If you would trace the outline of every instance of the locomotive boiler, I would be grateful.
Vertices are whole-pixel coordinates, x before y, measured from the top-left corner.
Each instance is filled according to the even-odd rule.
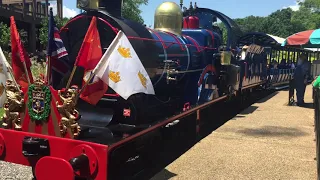
[[[97,17],[97,27],[100,35],[101,45],[104,51],[107,49],[119,30],[123,31],[127,36],[149,75],[154,87],[156,95],[137,94],[133,95],[127,100],[122,99],[110,87],[105,96],[96,106],[92,106],[84,102],[79,102],[79,109],[82,116],[80,123],[86,124],[104,126],[115,123],[122,123],[136,125],[158,120],[174,115],[178,110],[188,109],[191,106],[211,100],[224,94],[232,93],[237,90],[239,81],[237,78],[239,71],[238,67],[231,64],[231,53],[218,48],[222,45],[222,37],[219,32],[205,26],[191,10],[187,13],[183,13],[180,7],[176,4],[172,2],[166,2],[161,4],[155,11],[154,23],[154,29],[150,29],[143,25],[123,18],[119,12],[119,8],[113,7],[121,7],[121,1],[111,1],[117,5],[113,6],[105,1],[108,5],[101,3],[99,8],[93,9],[89,8],[83,13],[78,15],[69,21],[61,30],[61,37],[69,54],[71,60],[75,60],[93,15]],[[72,83],[81,86],[84,71],[79,68],[76,72]],[[129,114],[124,115],[123,111],[129,111]],[[214,16],[208,19],[211,23]],[[95,114],[89,113],[94,109]]]

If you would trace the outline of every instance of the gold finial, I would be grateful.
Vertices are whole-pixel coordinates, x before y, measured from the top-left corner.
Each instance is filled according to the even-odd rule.
[[[120,73],[119,72],[115,72],[110,70],[109,75],[109,79],[113,81],[115,83],[119,82],[120,80],[121,82]]]
[[[129,48],[125,48],[120,45],[118,48],[118,52],[121,53],[119,54],[125,58],[131,58],[130,49]]]
[[[182,31],[183,18],[183,14],[182,10],[179,5],[173,2],[165,2],[158,6],[155,12],[154,27],[155,30],[158,30],[172,33],[177,35],[181,35]]]

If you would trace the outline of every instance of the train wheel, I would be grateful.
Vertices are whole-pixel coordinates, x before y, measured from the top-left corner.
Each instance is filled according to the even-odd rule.
[[[213,83],[213,79],[216,77],[214,76],[216,75],[207,73],[204,77],[204,81],[202,81],[202,83],[198,89],[198,102],[208,102],[213,100],[219,97],[217,85],[214,85]]]

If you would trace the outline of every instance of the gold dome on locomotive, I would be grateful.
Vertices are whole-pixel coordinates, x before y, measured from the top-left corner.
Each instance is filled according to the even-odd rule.
[[[155,12],[154,23],[154,29],[157,30],[168,32],[178,35],[181,35],[183,19],[183,15],[182,11],[179,6],[176,3],[172,2],[165,2],[158,6],[158,7]]]

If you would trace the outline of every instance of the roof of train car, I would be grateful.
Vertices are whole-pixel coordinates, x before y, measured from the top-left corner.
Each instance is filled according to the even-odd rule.
[[[252,43],[262,46],[266,47],[268,46],[277,49],[281,49],[285,48],[280,45],[285,41],[285,39],[280,37],[264,33],[260,32],[250,32],[248,33],[247,33],[238,40],[238,44],[241,45],[248,45]],[[315,49],[307,48],[302,48],[303,50],[308,51],[316,51]],[[295,49],[299,49],[301,48],[297,48]]]

